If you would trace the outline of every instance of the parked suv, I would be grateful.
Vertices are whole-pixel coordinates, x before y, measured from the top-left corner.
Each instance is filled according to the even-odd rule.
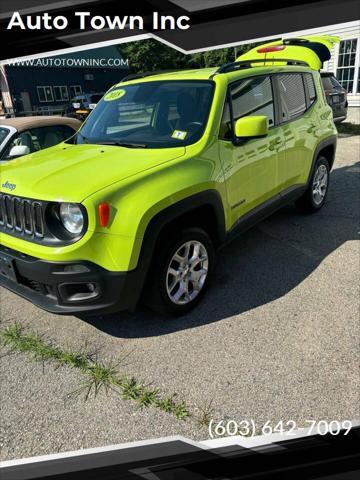
[[[295,201],[297,206],[306,212],[317,212],[324,204],[328,190],[330,172],[334,162],[337,136],[331,109],[325,99],[319,72],[297,59],[292,61],[292,48],[284,51],[271,45],[247,54],[249,58],[219,67],[142,77],[116,85],[104,96],[78,133],[66,142],[23,159],[16,160],[2,168],[1,203],[1,284],[48,311],[59,313],[101,313],[134,309],[140,298],[157,311],[178,315],[187,312],[199,302],[208,287],[219,246],[287,203]],[[308,63],[313,67],[316,54]],[[306,46],[306,55],[313,50]]]
[[[102,97],[104,93],[93,93],[89,94],[85,93],[81,93],[83,94],[78,95],[71,99],[69,104],[66,110],[66,115],[70,116],[74,116],[82,121],[88,116],[95,107]]]
[[[321,72],[321,77],[324,90],[327,101],[331,108],[332,108],[334,120],[337,124],[343,121],[347,118],[348,103],[347,98],[347,91],[341,85],[338,81],[333,73],[329,72]]]

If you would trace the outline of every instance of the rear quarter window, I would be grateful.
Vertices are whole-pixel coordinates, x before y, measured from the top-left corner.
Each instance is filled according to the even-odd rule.
[[[288,74],[280,74],[276,76],[278,82],[280,97],[280,121],[283,122],[289,121],[295,119],[303,114],[307,110],[304,82],[301,73],[290,73]]]
[[[316,98],[316,92],[314,80],[313,75],[310,73],[305,73],[304,75],[304,79],[307,89],[309,97],[309,100],[310,106],[315,102]]]

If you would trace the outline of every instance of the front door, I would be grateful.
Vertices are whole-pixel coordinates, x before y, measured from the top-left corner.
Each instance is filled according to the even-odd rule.
[[[269,126],[269,132],[266,137],[250,139],[237,146],[232,143],[230,110],[228,102],[225,106],[220,135],[220,156],[224,172],[227,189],[228,201],[231,211],[231,223],[233,224],[242,216],[265,202],[278,193],[277,169],[278,157],[284,154],[284,138],[280,128],[275,125],[275,113],[272,82],[270,76],[264,75],[241,80],[231,85],[230,94],[234,121],[242,117],[252,115],[267,115]]]

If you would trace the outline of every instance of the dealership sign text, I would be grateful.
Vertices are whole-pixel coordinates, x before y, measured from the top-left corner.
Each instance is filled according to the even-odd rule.
[[[81,30],[91,29],[96,30],[108,29],[113,30],[122,30],[126,29],[133,30],[144,30],[146,21],[145,23],[144,17],[138,15],[112,16],[99,16],[101,15],[92,16],[90,12],[75,12],[74,16],[78,21],[78,28]],[[62,30],[66,29],[69,23],[69,19],[64,15],[52,16],[47,12],[41,15],[22,15],[16,10],[12,15],[7,27],[8,30],[16,29],[27,30],[50,30],[54,29],[58,30]],[[190,27],[190,18],[184,15],[176,17],[169,15],[161,15],[157,12],[153,12],[151,20],[152,25],[145,26],[154,30],[177,30],[175,29],[185,30]]]

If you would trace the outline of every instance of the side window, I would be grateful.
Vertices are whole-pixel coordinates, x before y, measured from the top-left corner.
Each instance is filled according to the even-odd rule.
[[[279,86],[281,105],[280,117],[282,122],[295,119],[306,111],[306,101],[304,85],[302,74],[292,73],[288,74],[281,74],[277,76]]]
[[[68,101],[69,99],[68,91],[67,86],[54,86],[53,88],[55,99],[55,101]]]
[[[70,94],[70,98],[72,98],[78,95],[81,95],[82,91],[82,89],[80,85],[73,85],[69,87]]]
[[[53,102],[54,100],[52,87],[50,86],[38,86],[37,89],[38,97],[40,102]]]
[[[273,126],[275,121],[274,114],[274,103],[270,76],[258,76],[239,81],[231,86],[231,98],[234,121],[246,116],[265,115],[268,119],[269,127]],[[220,138],[231,139],[231,126],[229,105],[226,101],[224,108],[223,116],[220,129]]]
[[[240,118],[245,116],[264,115],[268,117],[269,126],[274,125],[274,104],[272,91],[271,80],[269,76],[260,76],[258,77],[249,78],[240,82],[239,82],[231,87],[231,95],[234,119],[235,121]]]
[[[224,107],[221,123],[220,128],[219,136],[223,139],[231,139],[232,135],[231,134],[231,122],[230,111],[229,102],[226,100]]]
[[[313,76],[311,73],[305,73],[304,76],[305,84],[306,84],[309,97],[310,106],[315,102],[316,98],[316,91]]]
[[[9,159],[9,152],[13,146],[27,146],[29,150],[28,153],[33,153],[38,151],[55,145],[71,137],[75,132],[72,128],[66,125],[60,125],[56,126],[52,126],[35,128],[21,132],[14,137],[0,158],[5,159]]]
[[[50,126],[31,129],[31,134],[33,141],[33,143],[36,149],[35,151],[51,147],[67,139],[73,135],[74,131],[69,127],[65,125],[57,125],[53,126]]]

